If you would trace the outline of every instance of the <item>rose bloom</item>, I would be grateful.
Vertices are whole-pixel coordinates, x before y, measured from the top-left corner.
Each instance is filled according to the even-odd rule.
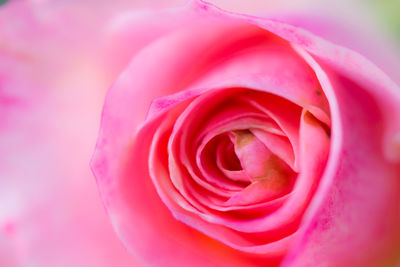
[[[376,40],[362,38],[320,17],[282,14],[250,16],[241,14],[266,5],[264,0],[252,5],[231,4],[229,12],[202,1],[191,1],[179,8],[126,11],[140,6],[139,2],[119,1],[113,4],[61,1],[18,1],[7,3],[0,12],[0,51],[0,100],[4,111],[0,116],[1,149],[0,170],[2,174],[0,224],[0,266],[395,266],[400,260],[400,89],[395,55],[376,45]],[[100,196],[117,234],[123,245],[115,237],[101,203]],[[89,170],[89,160],[94,150],[91,165],[96,178],[100,198]],[[273,11],[277,7],[270,3],[263,9]],[[104,102],[100,125],[100,115],[105,92],[110,87]],[[152,5],[160,7],[167,4],[154,1]],[[228,7],[228,2],[214,1]]]
[[[358,53],[329,42],[302,29],[276,19],[266,19],[227,12],[205,2],[195,1],[182,8],[165,11],[147,18],[157,25],[144,25],[141,33],[147,41],[145,46],[135,53],[129,64],[108,93],[104,104],[101,127],[92,165],[102,198],[118,235],[130,252],[146,266],[316,266],[391,266],[398,260],[400,236],[400,184],[399,151],[400,117],[400,89],[387,75]]]

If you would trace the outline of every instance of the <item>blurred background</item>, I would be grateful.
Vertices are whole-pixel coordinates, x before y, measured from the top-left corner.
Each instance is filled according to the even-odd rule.
[[[103,100],[106,92],[130,58],[119,51],[122,40],[116,28],[121,25],[125,13],[138,12],[139,22],[152,9],[173,7],[185,4],[184,0],[18,0],[0,0],[0,267],[24,266],[33,267],[94,266],[98,267],[119,266],[140,266],[126,251],[115,235],[97,192],[96,184],[89,168],[89,161],[95,145]],[[391,75],[395,81],[400,82],[400,29],[400,0],[337,0],[333,1],[309,0],[212,0],[211,2],[227,10],[250,14],[282,18],[316,33],[332,41],[357,50],[375,62]]]

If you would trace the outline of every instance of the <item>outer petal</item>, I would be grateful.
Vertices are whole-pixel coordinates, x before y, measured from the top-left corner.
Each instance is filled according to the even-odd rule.
[[[325,0],[298,0],[294,1],[290,0],[275,1],[267,0],[249,0],[245,2],[238,0],[210,0],[209,2],[227,10],[254,15],[262,15],[262,17],[278,20],[307,30],[334,43],[353,49],[359,52],[383,69],[387,74],[399,84],[400,82],[400,74],[398,70],[400,67],[400,54],[398,48],[398,43],[393,40],[384,27],[373,4],[360,1],[337,0],[333,1]]]
[[[384,115],[388,116],[377,106],[381,103],[369,95],[367,91],[348,78],[328,70],[328,77],[314,60],[304,53],[305,58],[313,65],[321,80],[327,88],[332,84],[336,99],[332,98],[332,102],[338,102],[338,111],[343,129],[341,133],[336,132],[337,136],[333,142],[334,150],[339,154],[333,153],[332,162],[337,161],[338,166],[336,170],[327,173],[324,183],[316,197],[310,213],[315,212],[314,217],[310,216],[302,239],[287,259],[285,266],[305,266],[317,264],[322,264],[328,266],[391,266],[400,259],[400,233],[398,227],[400,220],[399,208],[400,198],[399,194],[400,190],[400,163],[391,163],[385,156],[382,146],[382,140],[384,136],[385,122]],[[355,250],[363,252],[359,254],[348,253]]]

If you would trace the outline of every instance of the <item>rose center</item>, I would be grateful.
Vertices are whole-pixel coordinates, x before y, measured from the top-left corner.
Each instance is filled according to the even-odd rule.
[[[216,153],[217,164],[220,170],[228,179],[243,183],[243,189],[230,197],[226,204],[233,205],[245,205],[275,199],[289,192],[293,183],[295,174],[287,164],[270,150],[262,141],[249,130],[234,130],[228,131],[222,134],[217,138],[218,142]]]
[[[252,182],[266,179],[271,180],[286,180],[287,170],[287,166],[276,156],[256,137],[248,130],[240,130],[231,132],[231,138],[234,144],[234,149],[242,168]]]

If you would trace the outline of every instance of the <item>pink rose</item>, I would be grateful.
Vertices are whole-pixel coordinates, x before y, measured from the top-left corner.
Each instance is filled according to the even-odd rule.
[[[400,89],[386,74],[358,53],[327,41],[303,29],[284,22],[227,12],[203,1],[196,1],[179,9],[167,10],[141,18],[138,30],[127,38],[126,47],[134,44],[130,51],[122,49],[120,53],[134,53],[132,60],[108,93],[104,104],[101,127],[92,165],[103,201],[118,235],[130,252],[145,266],[389,266],[398,262],[400,240]]]
[[[149,266],[137,264],[135,258],[128,254],[114,233],[98,194],[95,182],[89,168],[89,161],[95,146],[104,94],[133,55],[145,46],[179,25],[182,19],[175,20],[164,17],[165,12],[140,8],[171,6],[186,2],[185,0],[117,0],[113,1],[97,0],[34,0],[18,1],[10,0],[0,6],[0,216],[0,266],[50,266],[97,266]],[[331,41],[353,49],[365,55],[383,69],[393,79],[399,83],[399,61],[389,49],[380,49],[379,43],[387,44],[380,31],[371,31],[373,24],[362,7],[353,6],[356,1],[339,0],[327,2],[316,0],[283,1],[263,0],[212,0],[226,9],[259,14],[282,14],[282,8],[294,12],[296,16],[280,16],[280,20],[308,30]],[[333,20],[333,25],[327,25],[324,13],[314,11],[318,5],[328,10],[329,15],[336,15],[339,20]],[[299,8],[308,12],[307,16],[301,15]],[[354,29],[354,22],[362,24]]]

